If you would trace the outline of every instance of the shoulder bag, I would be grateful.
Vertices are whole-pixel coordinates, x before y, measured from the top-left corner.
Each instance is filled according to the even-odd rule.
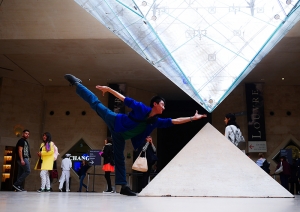
[[[275,171],[275,174],[281,174],[279,173],[283,172],[283,166],[281,161],[281,164],[279,168]]]
[[[147,172],[148,170],[148,168],[146,156],[146,151],[145,153],[145,157],[141,157],[141,153],[143,152],[142,150],[133,164],[132,167],[133,171],[134,170],[142,172]]]

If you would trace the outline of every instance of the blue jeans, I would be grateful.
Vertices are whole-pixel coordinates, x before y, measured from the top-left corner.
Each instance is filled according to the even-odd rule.
[[[117,114],[109,109],[101,103],[97,96],[89,90],[83,85],[82,84],[78,84],[76,88],[76,93],[89,104],[94,111],[101,117],[108,127],[112,135],[113,141],[114,154],[115,166],[115,184],[118,185],[127,185],[126,177],[125,160],[124,153],[125,145],[125,141],[121,133],[117,132],[114,131],[115,122]]]
[[[85,189],[86,188],[87,191],[87,187],[83,182],[86,175],[86,174],[82,175],[80,177],[80,182],[79,191],[83,190],[82,189],[82,185]]]
[[[18,173],[16,183],[15,181],[14,185],[19,186],[21,186],[25,179],[30,173],[31,172],[30,168],[30,164],[28,158],[24,158],[25,165],[22,165],[20,160],[17,160],[18,166]]]

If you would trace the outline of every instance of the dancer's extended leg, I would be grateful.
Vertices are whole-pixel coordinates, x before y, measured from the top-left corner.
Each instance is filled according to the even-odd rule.
[[[105,106],[102,103],[94,93],[93,93],[83,85],[82,84],[78,84],[76,87],[76,93],[90,105],[92,109],[96,111],[96,112],[104,121],[108,126],[108,127],[110,130],[114,130],[114,123],[116,115],[117,114],[113,112]]]

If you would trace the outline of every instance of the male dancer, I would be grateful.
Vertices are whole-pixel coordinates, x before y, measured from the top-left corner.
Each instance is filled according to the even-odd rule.
[[[168,118],[158,118],[157,115],[161,114],[165,108],[165,101],[162,97],[156,96],[153,97],[150,102],[150,107],[143,104],[123,95],[107,86],[103,86],[97,85],[95,88],[103,92],[103,96],[107,91],[117,98],[124,102],[124,104],[133,110],[128,115],[120,113],[117,114],[109,109],[101,103],[97,96],[81,84],[81,80],[70,74],[66,74],[65,79],[69,81],[70,84],[76,86],[76,93],[89,104],[104,121],[107,125],[112,135],[114,143],[115,173],[115,185],[122,185],[120,194],[131,196],[137,195],[127,186],[125,164],[124,150],[125,148],[125,140],[131,139],[134,149],[137,149],[151,133],[156,128],[164,128],[173,126],[175,124],[182,124],[200,119],[206,117],[206,114],[202,115],[196,111],[195,115],[190,117],[183,117],[174,119]]]

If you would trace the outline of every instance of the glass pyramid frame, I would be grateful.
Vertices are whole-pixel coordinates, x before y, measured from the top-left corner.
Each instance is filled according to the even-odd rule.
[[[261,60],[300,19],[300,1],[288,0],[170,0],[75,0],[79,5],[92,15],[174,83],[209,112],[212,112]]]

